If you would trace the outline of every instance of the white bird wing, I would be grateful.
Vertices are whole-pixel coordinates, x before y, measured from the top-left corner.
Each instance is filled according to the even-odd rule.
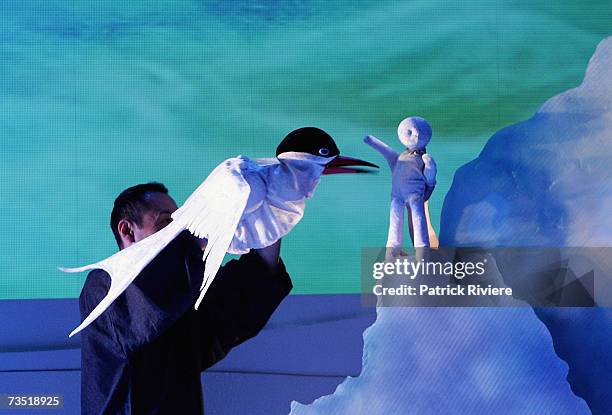
[[[111,278],[111,285],[107,294],[77,328],[70,333],[69,338],[85,328],[105,311],[119,295],[121,295],[146,266],[179,234],[186,229],[196,236],[209,238],[203,257],[206,262],[205,272],[200,295],[196,304],[196,310],[220,266],[233,236],[249,196],[250,188],[243,175],[246,158],[233,158],[225,161],[219,165],[172,216],[174,220],[163,229],[99,262],[76,268],[58,268],[62,271],[71,273],[103,268]]]
[[[244,175],[249,161],[246,157],[236,157],[225,161],[215,168],[203,183],[198,187],[181,207],[172,214],[173,223],[178,223],[197,237],[204,238],[208,240],[203,256],[206,265],[200,295],[194,307],[197,309],[220,267],[224,257],[229,247],[248,200],[250,192],[250,187]]]
[[[111,279],[111,285],[107,294],[75,330],[70,333],[69,338],[85,328],[105,311],[120,294],[124,292],[131,283],[150,262],[185,228],[176,223],[172,222],[167,227],[101,261],[78,268],[58,268],[62,271],[72,273],[95,269],[102,269],[108,273]]]

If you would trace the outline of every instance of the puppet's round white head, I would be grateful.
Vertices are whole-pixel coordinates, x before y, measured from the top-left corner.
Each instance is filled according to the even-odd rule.
[[[423,118],[419,117],[408,117],[401,122],[398,127],[398,137],[402,144],[412,151],[419,150],[423,150],[429,142],[431,137],[432,131],[430,124]]]

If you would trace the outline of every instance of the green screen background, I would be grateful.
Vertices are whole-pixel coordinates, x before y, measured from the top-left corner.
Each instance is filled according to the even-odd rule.
[[[333,134],[342,152],[384,165],[382,158],[360,141],[365,134],[370,133],[401,149],[394,130],[404,116],[419,115],[429,119],[435,132],[428,148],[439,167],[438,185],[429,204],[434,224],[438,228],[441,205],[457,168],[477,155],[488,137],[500,128],[530,117],[547,98],[579,84],[594,48],[612,29],[611,1],[318,1],[149,1],[145,2],[33,1],[4,1],[0,6],[0,204],[0,299],[77,297],[86,275],[62,274],[55,267],[84,265],[111,255],[116,249],[108,223],[114,197],[125,187],[152,180],[164,182],[179,205],[221,160],[232,156],[269,157],[286,132],[305,125],[318,126]],[[391,175],[384,167],[379,175],[324,177],[300,224],[283,241],[282,254],[294,283],[293,294],[359,292],[360,248],[385,245]]]

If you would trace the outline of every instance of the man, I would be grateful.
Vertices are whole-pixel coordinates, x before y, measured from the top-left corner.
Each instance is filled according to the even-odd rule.
[[[129,287],[104,313],[82,332],[82,380],[82,414],[203,414],[200,373],[225,356],[231,348],[256,335],[264,326],[276,308],[292,288],[291,281],[279,257],[280,241],[269,247],[251,252],[227,263],[219,272],[197,311],[193,308],[202,281],[204,266],[201,255],[207,240],[197,238],[185,231],[173,241],[143,270]],[[124,249],[165,227],[172,220],[171,214],[178,208],[163,184],[149,183],[128,188],[116,198],[111,216],[111,227],[119,248]],[[110,286],[110,277],[102,270],[93,270],[88,276],[80,296],[81,318],[86,317],[106,294]]]

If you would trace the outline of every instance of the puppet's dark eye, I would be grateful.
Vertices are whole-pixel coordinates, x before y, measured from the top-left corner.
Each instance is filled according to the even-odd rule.
[[[327,148],[323,147],[324,148],[320,148],[319,151],[318,151],[321,156],[328,156],[330,152],[331,151]]]

